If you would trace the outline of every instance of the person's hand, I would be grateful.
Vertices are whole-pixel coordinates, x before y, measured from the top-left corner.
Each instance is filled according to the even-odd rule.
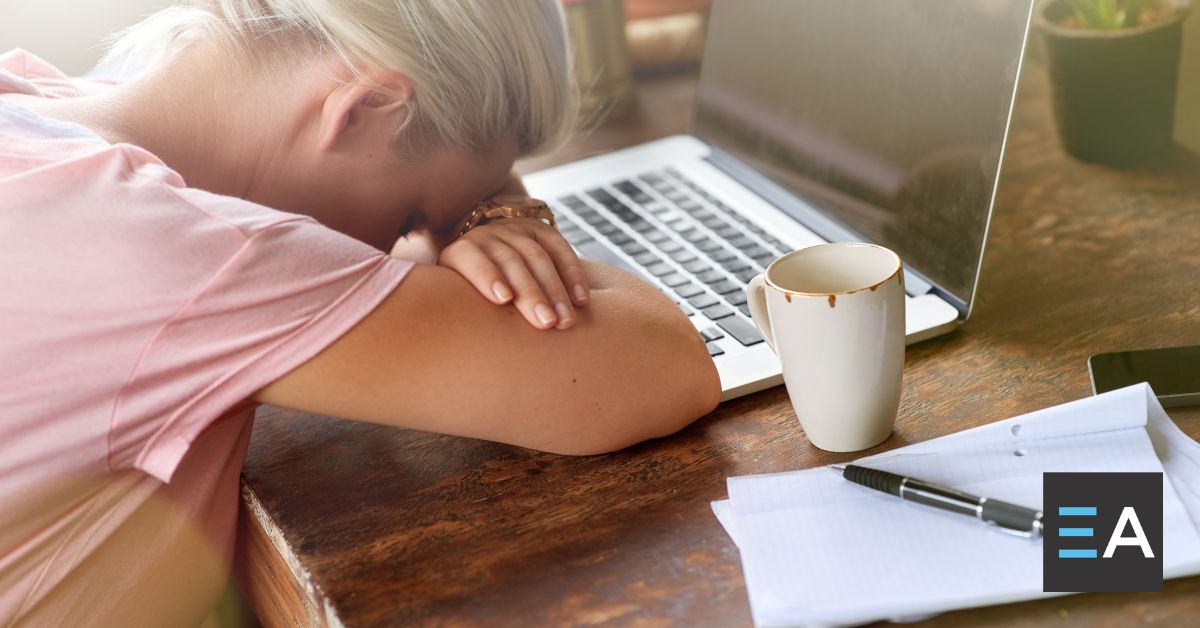
[[[476,227],[443,248],[438,259],[438,264],[455,270],[468,280],[486,299],[501,305],[512,302],[531,324],[540,329],[568,329],[576,320],[575,307],[585,305],[588,300],[589,289],[583,267],[574,251],[558,231],[540,220],[531,218],[501,218]]]

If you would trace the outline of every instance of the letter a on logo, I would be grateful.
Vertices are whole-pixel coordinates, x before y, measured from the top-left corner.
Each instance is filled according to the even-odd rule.
[[[1149,558],[1154,558],[1154,553],[1144,532],[1135,510],[1131,507],[1125,507],[1122,511],[1102,558],[1111,558],[1117,546],[1139,546],[1142,550],[1144,557]],[[1130,537],[1120,536],[1127,524],[1132,526],[1134,535]]]

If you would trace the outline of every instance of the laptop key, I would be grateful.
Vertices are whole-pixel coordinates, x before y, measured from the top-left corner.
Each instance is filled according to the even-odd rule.
[[[670,253],[669,256],[672,260],[678,263],[684,264],[698,260],[697,256],[688,250],[680,248],[682,249]],[[689,271],[693,273],[697,271]]]
[[[749,308],[747,304],[743,304],[738,306],[738,310],[742,312],[742,314],[749,318],[751,317],[751,313]]]
[[[664,232],[652,227],[647,231],[642,234],[647,240],[653,243],[656,242],[661,242],[670,238]]]
[[[620,232],[620,228],[615,225],[616,224],[606,222],[606,223],[601,224],[596,227],[597,231],[604,235],[608,236],[614,234]]]
[[[702,292],[688,299],[688,303],[692,306],[698,309],[703,309],[709,307],[718,303],[718,299],[709,294]]]
[[[642,192],[639,187],[631,181],[627,180],[622,180],[613,184],[613,187],[625,194],[631,196]]]
[[[674,240],[667,239],[661,242],[656,242],[655,245],[663,252],[669,254],[684,250],[683,245]]]
[[[714,232],[719,236],[726,239],[734,237],[740,234],[739,230],[731,225],[725,224],[726,225],[715,229]]]
[[[676,272],[672,272],[658,278],[665,285],[673,288],[689,282],[688,278],[684,275]]]
[[[729,244],[739,249],[744,250],[748,247],[755,245],[755,242],[747,236],[741,235],[728,240]]]
[[[748,268],[747,269],[734,273],[736,277],[744,283],[749,283],[753,278],[759,274],[757,270]]]
[[[700,334],[705,340],[710,342],[725,337],[725,335],[719,328],[713,327],[701,330]]]
[[[742,249],[743,253],[752,258],[771,254],[770,251],[759,245],[755,244],[753,245]]]
[[[633,256],[635,261],[642,266],[647,266],[658,263],[662,261],[658,256],[651,252],[647,251]]]
[[[723,248],[719,250],[710,252],[709,257],[720,264],[728,261],[737,259],[736,254],[729,250]]]
[[[726,306],[718,303],[702,309],[700,310],[710,319],[716,321],[718,320],[734,314],[733,310]]]
[[[631,256],[635,256],[649,251],[639,243],[630,240],[629,242],[619,245],[619,248],[625,253]]]
[[[694,228],[680,233],[680,234],[686,241],[694,243],[701,240],[707,240],[708,238],[703,233]]]
[[[710,269],[709,271],[697,274],[697,278],[701,281],[707,284],[712,284],[720,281],[725,280],[725,275],[722,273],[714,269]]]
[[[745,346],[751,346],[763,341],[763,339],[757,328],[745,319],[737,316],[728,316],[717,321],[718,326]]]
[[[650,264],[646,264],[646,270],[656,277],[661,277],[673,272],[674,272],[674,268],[666,263],[660,261],[660,262]]]
[[[706,342],[706,346],[710,354],[710,357],[716,357],[723,354],[725,351],[714,342]]]
[[[709,253],[720,250],[724,247],[718,242],[709,238],[705,238],[694,243],[697,248],[705,253]]]
[[[768,266],[771,263],[778,257],[772,253],[767,253],[763,255],[753,256],[752,258],[755,262],[764,267]]]
[[[601,188],[594,188],[591,190],[587,191],[587,195],[600,204],[607,206],[618,201],[608,192]]]
[[[633,238],[623,232],[618,232],[608,236],[609,240],[616,245],[621,246],[634,242]]]
[[[738,258],[732,258],[732,259],[722,262],[721,265],[727,272],[736,273],[750,268],[752,267]]]
[[[736,291],[744,290],[744,286],[729,280],[722,280],[712,284],[710,284],[710,288],[719,294],[724,295]]]
[[[689,317],[694,316],[695,312],[688,304],[684,303],[677,303],[678,307],[682,310],[685,315]]]
[[[576,209],[586,206],[586,202],[574,195],[566,195],[558,199],[558,202],[572,209]]]
[[[728,302],[735,306],[741,306],[747,304],[747,300],[744,290],[726,295],[725,298]]]
[[[688,283],[682,284],[673,288],[674,292],[681,297],[686,298],[690,298],[705,292],[702,287],[689,281]]]
[[[629,222],[640,218],[639,214],[623,204],[618,202],[617,204],[608,206],[609,210],[621,220],[625,222]]]
[[[711,267],[706,260],[694,258],[690,261],[684,263],[683,268],[689,272],[695,274],[703,273],[711,270]]]

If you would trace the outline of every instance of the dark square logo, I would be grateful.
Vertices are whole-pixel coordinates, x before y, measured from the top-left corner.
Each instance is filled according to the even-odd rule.
[[[1162,591],[1163,473],[1045,473],[1043,477],[1044,499],[1044,520],[1043,591],[1048,592]]]

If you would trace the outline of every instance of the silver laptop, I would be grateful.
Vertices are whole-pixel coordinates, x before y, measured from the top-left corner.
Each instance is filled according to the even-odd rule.
[[[950,332],[970,315],[1032,10],[1033,0],[714,0],[699,84],[692,135],[676,136],[542,171],[524,178],[530,193],[548,200],[559,216],[560,230],[582,256],[608,262],[645,278],[677,302],[704,338],[720,374],[725,400],[781,383],[780,364],[749,319],[745,285],[782,253],[826,241],[869,241],[894,249],[904,258],[908,343]]]

